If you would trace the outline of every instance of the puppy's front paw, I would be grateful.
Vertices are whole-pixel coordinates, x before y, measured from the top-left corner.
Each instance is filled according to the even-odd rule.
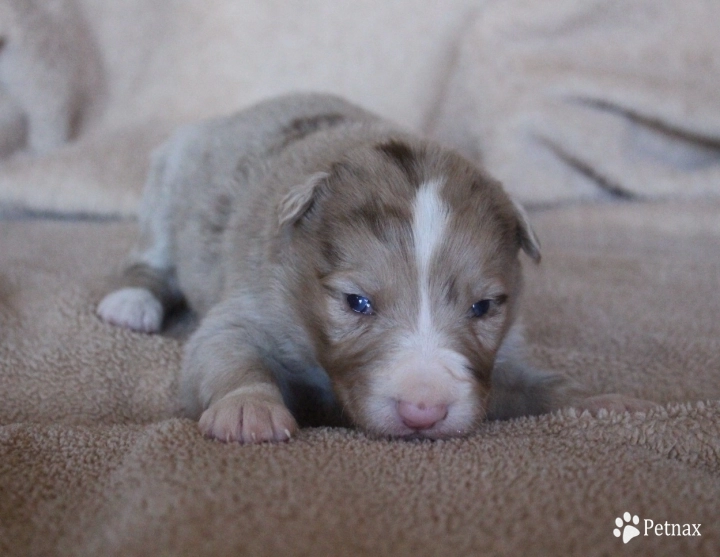
[[[597,416],[601,410],[617,413],[628,412],[634,413],[641,412],[646,412],[654,408],[660,407],[659,405],[650,401],[617,394],[604,394],[586,398],[580,401],[573,406],[580,411],[588,410],[593,416]]]
[[[97,313],[103,320],[111,324],[137,331],[149,333],[153,333],[160,330],[163,318],[163,307],[159,300],[148,290],[144,288],[135,288],[130,287],[117,290],[105,296],[98,306]]]
[[[237,392],[227,395],[211,405],[202,415],[199,422],[199,428],[204,435],[226,442],[235,441],[242,443],[258,443],[266,441],[287,441],[298,429],[297,423],[284,404],[264,394],[250,389],[245,392]]]

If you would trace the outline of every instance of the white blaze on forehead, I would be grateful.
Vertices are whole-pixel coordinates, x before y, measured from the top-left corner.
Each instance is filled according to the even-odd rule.
[[[413,206],[413,233],[416,258],[421,272],[427,276],[430,261],[437,248],[441,244],[449,218],[449,210],[438,193],[442,185],[442,180],[431,180],[420,185]]]
[[[417,328],[417,332],[422,338],[433,334],[433,327],[429,286],[430,282],[430,263],[442,244],[449,221],[449,210],[439,195],[439,191],[442,185],[442,180],[436,179],[422,184],[419,188],[413,207],[413,231],[415,254],[418,270],[420,300]]]
[[[433,315],[433,307],[438,307],[442,300],[433,300],[430,287],[432,262],[446,243],[451,214],[449,209],[440,196],[443,180],[438,179],[423,183],[419,188],[412,207],[413,213],[412,228],[418,279],[418,297],[415,321],[404,331],[395,338],[397,345],[372,379],[371,394],[364,403],[364,411],[369,423],[375,430],[397,434],[406,434],[410,432],[399,416],[396,405],[400,401],[427,407],[441,404],[448,407],[448,415],[428,434],[441,436],[466,431],[482,412],[482,406],[476,395],[470,364],[465,356],[451,348],[451,340]]]

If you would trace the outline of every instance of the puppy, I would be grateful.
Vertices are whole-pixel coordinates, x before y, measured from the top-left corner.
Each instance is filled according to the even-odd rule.
[[[187,342],[180,382],[186,413],[197,419],[204,434],[225,441],[254,442],[287,440],[314,412],[317,423],[351,424],[378,436],[440,438],[465,435],[484,419],[539,414],[570,404],[587,408],[644,409],[643,403],[620,397],[586,399],[582,390],[560,375],[532,370],[517,359],[520,341],[515,322],[522,284],[519,251],[539,262],[541,249],[523,210],[506,195],[499,183],[456,153],[408,134],[339,98],[321,95],[293,95],[266,102],[233,116],[184,127],[155,154],[140,215],[141,236],[124,276],[125,286],[102,299],[97,311],[105,321],[139,331],[158,332],[168,309],[184,300],[199,314],[202,323]]]

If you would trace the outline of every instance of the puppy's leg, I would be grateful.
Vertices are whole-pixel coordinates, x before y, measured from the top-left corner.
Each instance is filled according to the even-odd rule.
[[[525,363],[523,355],[523,340],[518,328],[513,328],[501,348],[493,370],[488,412],[488,419],[505,419],[549,413],[561,408],[570,407],[596,415],[602,410],[613,412],[645,412],[659,405],[649,401],[617,394],[607,394],[591,396],[590,392],[575,381],[561,374],[536,369]]]
[[[508,419],[516,417],[538,415],[549,413],[560,408],[575,405],[587,396],[587,392],[573,381],[563,375],[534,369],[517,360],[503,360],[497,363],[493,371],[488,413],[488,419]]]
[[[561,374],[538,370],[518,361],[504,360],[498,364],[493,371],[491,392],[488,413],[488,419],[507,419],[523,416],[539,415],[552,412],[561,408],[572,407],[582,411],[586,410],[596,417],[602,409],[609,412],[644,412],[659,406],[654,402],[617,394],[590,395],[588,391],[573,380]]]
[[[231,300],[214,307],[187,343],[181,378],[182,397],[187,415],[198,420],[202,434],[227,442],[234,441],[245,443],[288,440],[297,429],[297,423],[287,408],[267,360],[272,342],[264,336],[262,324],[248,319],[242,300]]]
[[[153,333],[160,330],[166,312],[183,299],[177,286],[173,270],[156,268],[146,263],[139,262],[131,265],[124,271],[122,279],[122,287],[105,296],[98,306],[97,313],[106,322],[140,332]]]
[[[106,322],[133,330],[150,333],[159,331],[167,311],[183,300],[177,281],[173,258],[172,211],[171,207],[173,182],[166,173],[167,148],[160,148],[155,154],[144,192],[139,221],[140,227],[139,243],[131,255],[129,264],[122,275],[118,289],[105,296],[98,306],[97,313]]]

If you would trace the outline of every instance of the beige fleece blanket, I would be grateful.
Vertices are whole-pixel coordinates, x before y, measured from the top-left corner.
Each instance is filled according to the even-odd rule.
[[[304,430],[288,444],[255,446],[228,445],[201,438],[194,423],[176,417],[175,381],[180,355],[182,322],[175,324],[172,336],[147,336],[112,328],[96,319],[94,308],[136,233],[133,223],[0,220],[0,556],[284,555],[394,556],[467,555],[719,555],[720,547],[720,204],[630,203],[544,210],[531,216],[545,245],[541,266],[528,265],[524,315],[531,354],[538,364],[569,373],[596,390],[621,392],[652,399],[663,406],[645,415],[577,415],[574,411],[485,425],[467,439],[433,442],[382,441],[343,429]],[[663,524],[699,524],[700,537],[660,536],[653,527],[645,534],[646,519]],[[626,544],[612,533],[627,512],[638,516],[640,535]]]
[[[409,128],[438,138],[482,161],[522,201],[537,204],[612,196],[649,198],[717,195],[720,191],[720,40],[720,4],[714,0],[561,0],[446,0],[439,2],[364,0],[360,1],[206,0],[197,3],[174,0],[0,0],[0,204],[43,210],[135,214],[150,151],[179,123],[237,110],[263,98],[299,89],[337,93]]]

